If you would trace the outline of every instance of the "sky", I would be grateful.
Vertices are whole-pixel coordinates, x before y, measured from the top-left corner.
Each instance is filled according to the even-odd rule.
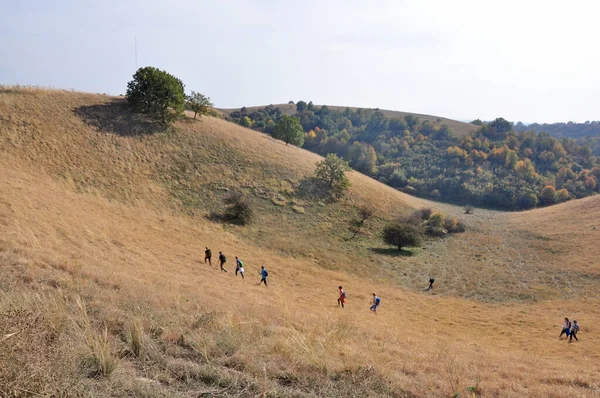
[[[512,121],[544,122],[600,120],[600,22],[600,3],[596,0],[567,1],[541,0],[438,0],[297,0],[195,0],[0,0],[0,84],[34,85],[116,95],[123,94],[136,69],[136,41],[137,37],[137,67],[156,66],[182,79],[188,92],[192,90],[208,95],[218,107],[229,108],[303,100],[321,104],[377,108],[423,113],[463,120],[505,118]]]

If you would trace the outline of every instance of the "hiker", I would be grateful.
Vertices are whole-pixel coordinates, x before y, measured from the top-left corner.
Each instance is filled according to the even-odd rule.
[[[338,287],[339,291],[339,298],[337,299],[338,305],[339,308],[340,304],[343,309],[344,307],[346,297],[347,299],[347,295],[346,293],[342,288],[342,286],[340,286]]]
[[[573,320],[573,324],[571,330],[571,332],[570,336],[569,343],[571,343],[573,338],[575,338],[576,341],[578,341],[577,334],[579,330],[579,326],[577,322],[577,320]]]
[[[227,272],[226,268],[225,270],[224,268],[224,264],[225,264],[227,260],[225,255],[221,252],[219,252],[219,258],[220,268],[222,272]]]
[[[373,293],[373,303],[370,308],[370,310],[374,312],[376,315],[377,311],[377,307],[379,306],[381,300],[380,299],[376,294],[377,293]]]
[[[428,291],[433,289],[433,284],[435,281],[435,279],[431,277],[430,277],[429,281],[429,285],[427,289],[424,291]]]
[[[236,258],[236,263],[235,274],[237,278],[238,272],[241,274],[242,279],[244,279],[244,274],[245,272],[243,263],[236,255],[235,260]]]
[[[261,279],[258,284],[259,286],[262,282],[263,283],[268,287],[267,283],[268,271],[263,267],[265,266],[261,266],[261,270],[259,272],[260,276],[261,274]]]
[[[208,262],[210,266],[212,266],[211,261],[212,254],[211,250],[207,247],[206,247],[204,260],[205,264],[206,264],[208,260]]]
[[[559,339],[561,339],[563,334],[565,334],[568,339],[570,335],[571,323],[568,318],[565,318],[562,330],[559,336]]]

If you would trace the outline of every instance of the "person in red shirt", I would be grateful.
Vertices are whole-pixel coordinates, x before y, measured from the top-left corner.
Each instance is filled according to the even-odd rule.
[[[342,286],[340,286],[338,287],[339,291],[339,297],[337,301],[339,306],[341,305],[342,308],[344,308],[345,301],[347,296],[345,291],[343,290]]]

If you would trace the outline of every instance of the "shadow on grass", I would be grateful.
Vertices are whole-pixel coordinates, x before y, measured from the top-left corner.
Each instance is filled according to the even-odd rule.
[[[308,177],[300,181],[295,191],[296,196],[300,199],[315,201],[320,201],[328,203],[337,201],[336,199],[328,190],[323,187],[319,180],[313,177]]]
[[[133,113],[124,99],[114,99],[107,103],[95,105],[79,107],[73,110],[74,114],[87,124],[101,131],[116,134],[122,136],[130,136],[147,135],[165,132],[170,127],[166,124],[155,122],[143,115]]]
[[[415,255],[416,254],[412,251],[404,249],[399,250],[396,248],[370,248],[371,251],[377,254],[385,255],[393,257],[410,257]]]

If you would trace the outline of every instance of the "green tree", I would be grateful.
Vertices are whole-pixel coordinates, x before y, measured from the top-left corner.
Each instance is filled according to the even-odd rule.
[[[557,202],[557,195],[555,187],[551,185],[548,185],[542,189],[540,196],[540,198],[543,204],[551,205]]]
[[[305,110],[307,109],[307,103],[304,101],[301,100],[296,103],[296,109],[297,113],[301,113]]]
[[[316,164],[315,177],[327,187],[335,196],[342,194],[350,185],[348,178],[346,176],[346,172],[350,170],[348,163],[334,154],[328,154],[325,159]]]
[[[184,86],[181,80],[166,72],[153,67],[145,67],[137,70],[133,77],[127,86],[126,99],[135,112],[147,114],[151,118],[164,123],[174,122],[178,117],[183,115],[185,108],[185,101]]]
[[[418,227],[410,224],[399,223],[397,224],[389,225],[383,230],[383,234],[382,236],[385,243],[397,247],[399,251],[404,247],[418,247],[422,245],[423,239],[423,233]]]
[[[564,202],[568,200],[569,200],[569,193],[567,189],[565,188],[563,188],[557,191],[557,201],[560,203]]]
[[[274,138],[282,140],[288,145],[288,143],[298,146],[302,146],[304,142],[304,133],[302,127],[298,118],[285,115],[281,118],[275,127],[272,135]]]
[[[249,128],[252,127],[252,120],[247,116],[242,116],[240,119],[239,123],[241,126]]]
[[[209,108],[214,106],[209,97],[197,92],[191,91],[191,95],[187,96],[187,104],[188,108],[194,111],[194,120],[199,113],[201,116],[207,113]]]

